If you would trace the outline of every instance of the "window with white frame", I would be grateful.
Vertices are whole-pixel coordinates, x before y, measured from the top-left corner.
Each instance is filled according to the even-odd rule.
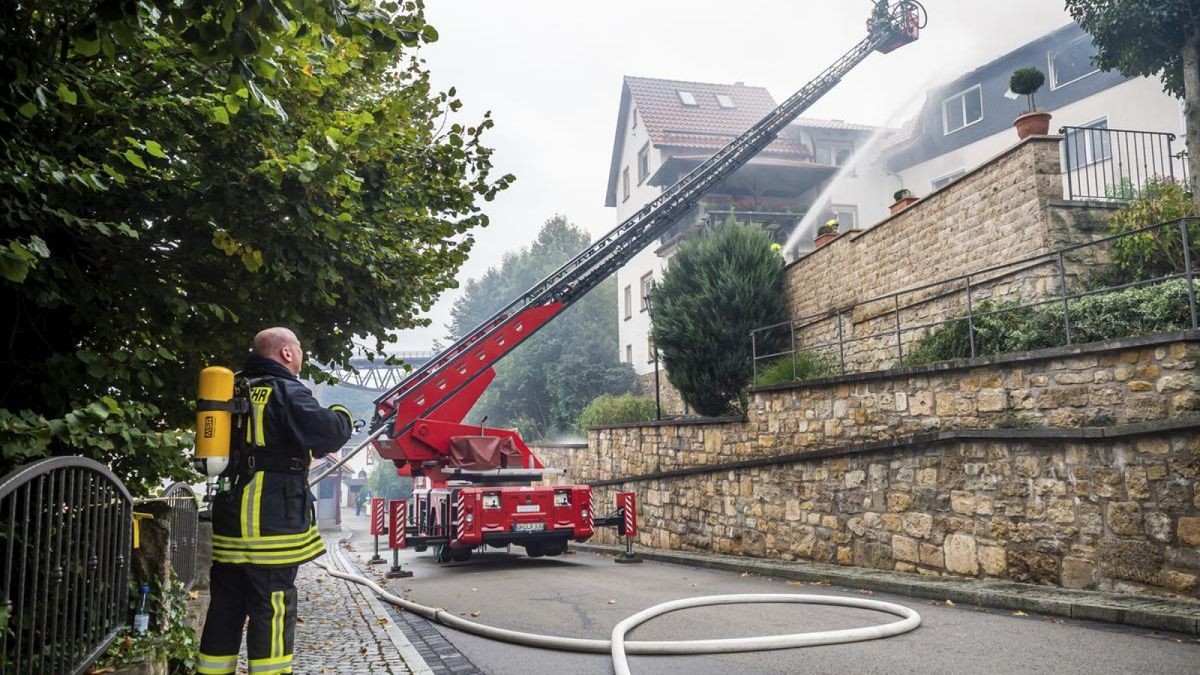
[[[931,180],[931,190],[935,191],[940,189],[960,178],[965,174],[965,169],[959,169],[957,170],[935,178]]]
[[[625,348],[625,362],[632,364],[633,362],[633,353],[631,344],[627,344]]]
[[[1091,164],[1108,160],[1112,156],[1111,143],[1107,129],[1107,117],[1092,121],[1083,125],[1078,129],[1072,129],[1067,133],[1062,147],[1065,155],[1065,165],[1069,172]]]
[[[854,151],[854,144],[850,141],[830,141],[814,140],[816,163],[834,166],[844,166],[852,156]]]
[[[840,232],[844,232],[857,227],[857,207],[853,205],[831,205],[832,216],[838,221]]]
[[[695,97],[691,92],[680,90],[676,92],[682,104],[686,106],[697,106],[699,105]]]
[[[630,193],[630,183],[629,168],[625,166],[622,173],[622,179],[623,201],[628,200]]]
[[[641,311],[645,311],[649,308],[647,300],[654,286],[653,277],[653,273],[651,272],[642,276],[640,280],[640,307]]]
[[[647,362],[655,362],[655,352],[654,345],[652,337],[647,336]]]
[[[640,185],[649,176],[649,141],[638,151],[638,184]]]
[[[944,99],[942,105],[944,128],[944,134],[949,134],[976,123],[983,119],[981,85],[977,85]]]
[[[623,295],[624,307],[624,319],[629,320],[632,316],[632,287],[627,285],[624,289]]]
[[[1099,68],[1094,65],[1092,60],[1096,53],[1095,47],[1089,35],[1079,37],[1060,49],[1048,52],[1048,60],[1051,89],[1056,89],[1082,79],[1094,73],[1099,72]]]
[[[721,108],[730,109],[737,108],[730,96],[723,94],[716,94],[715,96],[718,103]]]

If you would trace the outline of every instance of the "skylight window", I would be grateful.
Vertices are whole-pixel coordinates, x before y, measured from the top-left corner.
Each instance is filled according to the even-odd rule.
[[[737,107],[730,96],[723,94],[715,94],[718,103],[721,108],[732,109]]]
[[[682,104],[686,106],[697,106],[699,105],[695,97],[691,92],[680,90],[677,92]]]

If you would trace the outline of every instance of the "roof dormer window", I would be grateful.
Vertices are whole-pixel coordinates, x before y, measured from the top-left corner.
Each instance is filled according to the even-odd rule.
[[[716,94],[715,96],[718,103],[721,108],[730,109],[737,108],[730,96],[723,94]]]
[[[680,90],[678,90],[677,93],[682,104],[686,106],[692,106],[694,107],[699,105],[695,97],[691,92]]]

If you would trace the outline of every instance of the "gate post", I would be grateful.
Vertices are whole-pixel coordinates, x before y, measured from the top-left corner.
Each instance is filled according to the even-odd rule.
[[[367,561],[368,564],[382,564],[386,561],[380,556],[379,543],[380,535],[386,532],[384,507],[385,500],[382,498],[371,498],[371,517],[370,534],[374,536],[374,556]]]
[[[392,567],[386,574],[386,578],[404,578],[413,576],[413,572],[402,569],[398,557],[398,551],[406,546],[406,532],[407,504],[405,500],[391,500],[389,506],[388,547],[392,550]]]
[[[619,527],[619,533],[625,537],[625,551],[614,559],[616,563],[642,563],[642,558],[633,552],[633,539],[637,532],[636,492],[618,492],[616,496],[617,505],[622,514],[622,520]]]

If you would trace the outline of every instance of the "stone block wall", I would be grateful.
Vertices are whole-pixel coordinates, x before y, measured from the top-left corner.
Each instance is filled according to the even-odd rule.
[[[1108,209],[1062,201],[1059,137],[1033,137],[1018,144],[916,204],[865,231],[850,233],[790,264],[785,272],[785,290],[792,318],[799,323],[797,341],[802,349],[814,348],[840,363],[844,359],[849,373],[897,367],[899,355],[894,331],[898,312],[902,342],[909,346],[924,334],[918,326],[967,314],[965,282],[949,282],[869,303],[865,301],[1051,252],[1072,244],[1085,243],[1103,233]],[[1019,266],[973,278],[972,300],[976,304],[986,299],[1031,301],[1061,292],[1056,258],[1041,263]],[[1069,288],[1106,258],[1103,251],[1085,248],[1066,257]],[[837,348],[840,319],[843,345]]]
[[[587,447],[556,457],[553,450],[541,453],[544,462],[569,469],[562,481],[597,483],[596,505],[612,503],[614,490],[637,490],[642,505],[640,538],[643,545],[787,559],[805,559],[933,574],[1000,577],[1076,587],[1197,595],[1200,536],[1200,332],[1187,333],[844,378],[755,392],[746,422],[666,424],[593,429]]]

